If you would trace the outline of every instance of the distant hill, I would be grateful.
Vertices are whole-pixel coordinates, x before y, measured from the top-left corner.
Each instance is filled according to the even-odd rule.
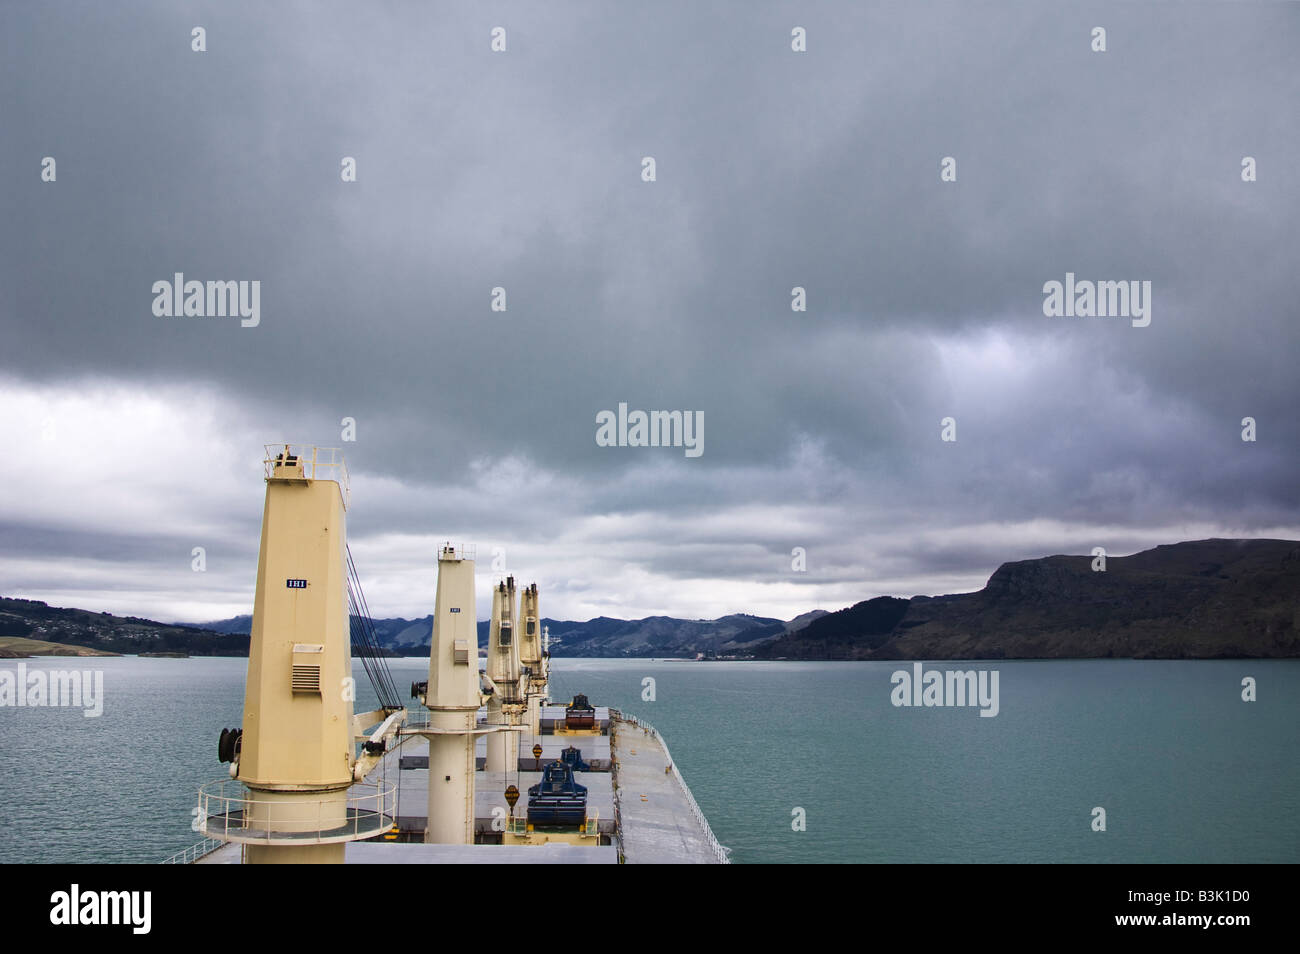
[[[660,616],[634,620],[624,620],[601,617],[585,622],[543,620],[549,628],[552,654],[558,656],[597,657],[620,656],[640,657],[663,656],[693,656],[698,653],[722,655],[748,655],[756,646],[779,637],[786,632],[786,623],[777,619],[735,614],[712,620],[686,620]]]
[[[828,614],[826,610],[818,609],[799,615],[785,624],[786,633],[795,632],[804,628],[814,621]]]
[[[250,614],[233,617],[229,619],[206,623],[190,624],[179,623],[174,625],[190,625],[228,635],[250,635],[252,616]]]
[[[1204,540],[1159,547],[1126,557],[1108,557],[1105,572],[1092,572],[1092,557],[1061,555],[1002,564],[979,592],[935,597],[875,597],[834,613],[816,609],[788,621],[737,613],[712,620],[688,620],[662,616],[625,620],[602,617],[583,622],[546,619],[554,656],[584,657],[721,656],[800,659],[1137,658],[1300,657],[1300,542],[1279,540]],[[40,601],[0,599],[0,635],[43,640],[117,653],[186,652],[195,655],[248,655],[250,615],[195,626],[51,607]],[[393,618],[374,620],[381,647],[393,655],[424,656],[429,650],[433,616],[413,620]],[[478,621],[479,644],[486,644],[488,622]]]
[[[978,593],[905,599],[879,597],[821,617],[799,631],[759,647],[754,654],[762,658],[821,659],[1101,658],[1267,658],[1300,656],[1300,541],[1212,539],[1162,546],[1126,557],[1108,557],[1104,572],[1093,572],[1091,556],[1056,556],[1002,564]]]
[[[0,636],[0,658],[28,658],[34,656],[114,656],[118,654],[86,647],[13,636]]]
[[[83,647],[118,654],[136,654],[144,652],[184,652],[193,655],[247,656],[249,643],[248,636],[219,636],[206,629],[187,625],[162,623],[136,617],[123,617],[77,609],[52,607],[41,601],[0,598],[0,636],[13,636]]]
[[[631,621],[601,617],[585,622],[565,621],[543,618],[542,623],[549,628],[552,655],[557,656],[603,657],[608,656],[693,656],[698,653],[745,654],[756,645],[779,636],[804,616],[788,624],[776,619],[737,614],[714,620],[686,620],[660,616]],[[416,620],[396,618],[374,620],[381,647],[400,655],[428,655],[432,631],[432,615]],[[199,625],[217,632],[249,634],[252,616],[238,616],[228,619]],[[478,621],[479,643],[484,646],[488,635],[489,621]]]

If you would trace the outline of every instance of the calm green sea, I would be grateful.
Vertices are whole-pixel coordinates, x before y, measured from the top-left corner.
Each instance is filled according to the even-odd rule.
[[[711,825],[739,862],[1298,862],[1300,852],[1300,661],[1065,661],[926,664],[927,668],[997,669],[1001,712],[981,719],[976,708],[900,708],[890,704],[890,674],[908,663],[693,663],[672,661],[556,659],[553,697],[580,692],[643,717],[660,729]],[[102,669],[106,694],[103,716],[89,720],[77,709],[0,708],[0,862],[153,862],[200,840],[189,828],[198,784],[224,776],[215,748],[220,728],[240,725],[246,659],[177,659],[26,659],[28,669]],[[426,663],[414,659],[389,661],[399,687],[422,676]],[[1241,702],[1241,680],[1248,675],[1257,681],[1258,702]],[[1093,808],[1106,809],[1106,832],[1092,831]],[[645,700],[647,678],[654,680],[654,701]],[[806,830],[791,829],[797,814],[806,818]]]

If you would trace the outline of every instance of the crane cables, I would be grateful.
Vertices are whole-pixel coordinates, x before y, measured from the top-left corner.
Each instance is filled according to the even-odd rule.
[[[352,651],[359,656],[382,709],[392,712],[404,707],[381,650],[373,622],[349,547],[345,545],[348,581],[347,591]]]

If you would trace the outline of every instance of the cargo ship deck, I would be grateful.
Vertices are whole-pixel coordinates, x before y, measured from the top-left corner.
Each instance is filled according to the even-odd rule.
[[[599,735],[552,734],[564,711],[561,707],[544,708],[541,735],[522,734],[518,771],[501,773],[480,770],[475,773],[475,837],[490,839],[501,836],[500,816],[510,814],[504,791],[512,783],[523,793],[542,778],[539,766],[559,758],[564,747],[577,747],[593,770],[574,773],[577,780],[588,788],[588,811],[597,833],[588,843],[446,845],[420,841],[427,819],[428,777],[426,744],[417,736],[406,736],[385,755],[379,775],[398,786],[395,830],[379,837],[346,845],[344,864],[727,864],[727,851],[718,843],[657,730],[641,719],[602,707],[595,709]],[[190,856],[197,864],[240,864],[243,847],[234,843],[214,843],[213,850],[192,849]],[[542,745],[541,759],[532,756],[533,745]]]

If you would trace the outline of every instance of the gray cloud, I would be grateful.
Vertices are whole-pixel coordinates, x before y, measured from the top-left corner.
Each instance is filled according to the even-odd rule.
[[[377,574],[372,608],[412,614],[432,598],[409,587],[429,574],[434,537],[508,541],[555,594],[546,612],[794,612],[874,595],[977,587],[1000,560],[1101,545],[1130,549],[1192,535],[1297,531],[1297,406],[1296,133],[1300,15],[1293,5],[743,5],[612,8],[596,4],[265,7],[241,2],[201,11],[144,3],[123,11],[86,3],[0,11],[8,64],[0,252],[1,371],[11,393],[53,402],[105,380],[133,395],[169,395],[170,428],[124,419],[120,454],[156,433],[221,442],[231,488],[168,500],[149,493],[119,521],[88,492],[70,501],[33,478],[33,455],[17,453],[0,470],[36,497],[3,508],[5,592],[99,594],[59,567],[58,553],[124,566],[116,607],[195,614],[248,600],[256,554],[256,466],[261,439],[337,441],[342,416],[358,420],[351,536]],[[153,317],[151,283],[179,271],[191,278],[261,280],[262,325]],[[1044,318],[1041,286],[1070,270],[1082,278],[1152,280],[1155,300],[1150,328],[1117,320]],[[596,447],[595,413],[618,404],[704,411],[706,454]],[[197,532],[232,548],[228,574],[141,588],[136,581]],[[789,572],[791,547],[809,548],[809,573]],[[1109,53],[1089,52],[1091,26],[1108,28]],[[809,53],[789,52],[792,25],[808,28]],[[958,443],[938,441],[940,417],[958,418]],[[507,27],[508,53],[489,52],[488,30]],[[1258,158],[1260,181],[1240,182],[1241,156]],[[939,183],[939,159],[957,158],[958,182]],[[342,156],[358,158],[359,182],[339,181]],[[208,53],[189,51],[190,27],[207,28]],[[809,289],[806,315],[788,308],[793,285]],[[58,183],[38,181],[44,155],[57,157]],[[658,182],[639,181],[641,156],[657,158]],[[1245,415],[1259,420],[1259,443],[1238,439]],[[489,311],[490,289],[507,288],[508,312]]]

